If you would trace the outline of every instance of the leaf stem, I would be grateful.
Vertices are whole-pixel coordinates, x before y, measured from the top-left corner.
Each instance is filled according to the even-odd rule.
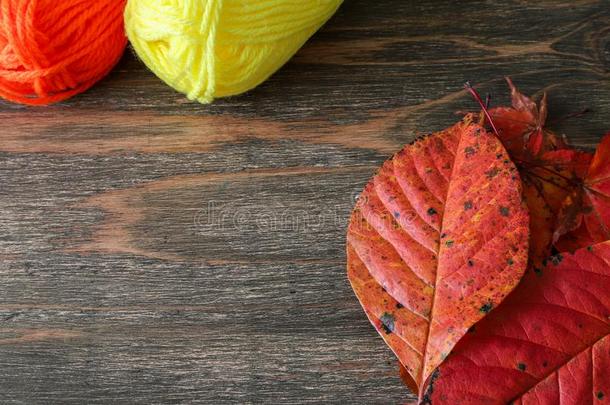
[[[464,83],[464,87],[473,97],[479,104],[481,106],[482,110],[490,124],[494,132],[498,138],[500,138],[499,133],[489,113],[488,109],[488,105],[490,97],[487,98],[487,103],[483,101],[483,100],[479,94],[472,86],[469,82]]]

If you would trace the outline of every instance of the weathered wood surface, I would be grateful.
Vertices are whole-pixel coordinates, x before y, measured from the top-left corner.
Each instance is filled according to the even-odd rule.
[[[0,402],[4,404],[95,403],[399,403],[410,396],[399,380],[394,358],[368,323],[347,282],[344,269],[344,231],[354,197],[384,158],[419,134],[443,128],[456,120],[455,111],[475,108],[461,86],[468,79],[493,96],[494,103],[508,100],[502,77],[509,74],[526,93],[549,91],[552,120],[587,107],[588,115],[554,125],[581,146],[593,146],[610,126],[610,5],[608,1],[452,1],[348,0],[334,19],[280,72],[254,92],[207,106],[193,104],[166,87],[129,54],[106,80],[85,94],[55,107],[32,109],[0,102]]]

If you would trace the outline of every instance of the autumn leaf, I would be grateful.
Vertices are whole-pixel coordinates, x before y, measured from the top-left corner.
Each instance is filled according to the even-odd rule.
[[[535,187],[530,183],[522,184],[522,191],[525,202],[528,208],[530,220],[530,230],[535,230],[535,232],[530,232],[529,249],[529,262],[540,264],[545,257],[549,256],[552,248],[553,236],[553,232],[556,222],[556,218],[550,209],[542,191]]]
[[[583,404],[604,403],[610,398],[610,240],[572,253],[553,256],[543,268],[530,268],[521,283],[495,311],[476,325],[460,342],[449,357],[436,371],[434,383],[428,386],[423,402],[445,404],[563,404]]]
[[[489,110],[489,121],[495,125],[499,137],[511,156],[526,161],[546,151],[566,148],[566,143],[562,138],[545,128],[548,112],[546,92],[538,103],[520,92],[508,76],[506,80],[511,92],[512,107],[497,107]]]
[[[489,109],[475,89],[467,83],[466,89],[482,107],[482,113],[478,115],[482,121],[488,124],[507,150],[511,158],[518,168],[522,181],[523,197],[530,213],[530,229],[537,230],[530,235],[529,255],[530,261],[540,263],[551,251],[557,218],[561,205],[571,191],[550,177],[550,172],[543,170],[547,164],[541,157],[544,152],[565,145],[555,135],[544,129],[547,116],[547,99],[545,93],[539,105],[519,91],[508,76],[506,80],[511,91],[512,106]],[[552,209],[553,201],[556,208]],[[559,182],[564,180],[558,177]]]
[[[594,155],[579,187],[564,200],[559,218],[560,226],[556,232],[555,238],[557,241],[556,245],[559,249],[572,251],[582,247],[610,239],[610,133],[603,138]]]
[[[578,213],[582,199],[580,198],[583,180],[592,157],[590,153],[569,149],[562,149],[547,152],[528,162],[518,162],[523,184],[524,193],[531,215],[531,229],[537,229],[532,235],[530,250],[530,259],[538,262],[552,253],[550,248],[559,236],[575,228],[572,222],[579,219],[569,217],[567,213]]]
[[[468,119],[448,129],[418,140],[405,148],[384,164],[377,175],[367,184],[352,214],[347,235],[348,276],[355,292],[370,320],[404,366],[412,380],[407,380],[411,388],[421,388],[430,375],[470,327],[498,305],[520,280],[527,263],[528,235],[528,214],[521,198],[521,183],[516,169],[499,139]]]
[[[520,92],[509,78],[505,78],[511,91],[512,106],[492,108],[487,111],[486,106],[482,105],[488,123],[495,131],[519,170],[523,183],[523,193],[530,212],[530,228],[536,230],[530,238],[530,260],[538,263],[551,253],[551,248],[560,236],[577,228],[580,224],[583,202],[581,188],[592,157],[590,153],[574,150],[564,139],[544,127],[547,117],[547,99],[545,93],[538,104]],[[476,91],[472,90],[477,99]]]

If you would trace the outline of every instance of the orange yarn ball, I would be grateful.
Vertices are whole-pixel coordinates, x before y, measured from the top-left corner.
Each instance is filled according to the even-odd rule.
[[[44,105],[64,100],[86,90],[106,75],[119,60],[126,45],[123,15],[126,0],[0,0],[0,96],[14,102],[32,105]]]

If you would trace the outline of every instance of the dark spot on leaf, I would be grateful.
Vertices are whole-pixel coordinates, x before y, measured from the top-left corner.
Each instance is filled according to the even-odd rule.
[[[604,393],[601,391],[599,391],[599,393],[598,391],[596,395],[597,399],[599,399],[600,400],[604,398]]]
[[[446,246],[449,247],[453,246],[454,242],[453,240],[447,240],[445,243]]]
[[[517,368],[521,371],[525,371],[526,369],[527,368],[525,363],[521,363],[521,362],[517,364]]]
[[[399,218],[400,218],[400,213],[396,211],[394,213],[394,217]]]
[[[397,303],[396,306],[397,309],[400,309],[404,307],[401,303]]]
[[[433,215],[437,214],[437,211],[433,208],[432,207],[427,210],[428,215],[432,216]]]
[[[534,267],[534,271],[537,276],[542,276],[542,269],[538,268],[539,267]]]
[[[556,265],[560,264],[563,259],[563,256],[560,254],[558,254],[551,257],[551,262],[555,265]]]
[[[500,153],[498,153],[497,155],[496,153],[496,158],[499,159],[500,159],[504,156]]]
[[[490,302],[489,302],[480,307],[480,312],[484,313],[488,313],[492,310],[493,306],[494,305]]]
[[[507,261],[507,264],[512,266],[514,264],[514,260],[511,258],[510,257]]]
[[[509,208],[501,206],[499,209],[501,215],[505,217],[508,217],[510,212],[509,213]]]
[[[395,319],[393,315],[388,313],[384,313],[380,318],[381,323],[382,327],[386,334],[390,334],[394,331],[395,323]]]
[[[587,245],[587,250],[590,251],[594,250],[593,249],[593,248],[590,244],[588,247]]]
[[[472,201],[469,200],[464,203],[464,210],[469,210],[473,208],[473,204]]]
[[[466,147],[464,150],[466,156],[469,157],[475,154],[476,152],[474,148],[469,146],[470,147]]]
[[[467,262],[467,263],[469,267],[473,267],[474,265],[474,264],[473,260],[469,259]]]
[[[420,403],[420,405],[432,405],[432,397],[434,389],[434,385],[440,374],[440,372],[438,368],[431,374],[431,375],[425,391]]]
[[[440,236],[442,238],[444,238],[448,235],[446,233],[442,233]]]
[[[485,172],[486,177],[489,179],[492,179],[501,171],[497,168],[495,167]]]
[[[548,362],[546,361],[545,360],[542,364],[542,366],[546,368],[548,366]]]

